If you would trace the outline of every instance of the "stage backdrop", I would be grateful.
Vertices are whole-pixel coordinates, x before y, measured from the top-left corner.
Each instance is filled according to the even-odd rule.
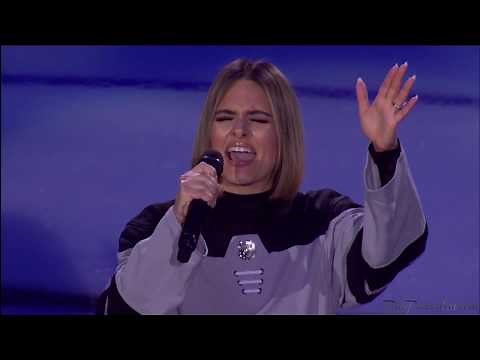
[[[479,312],[478,144],[479,129],[479,48],[462,46],[6,46],[1,49],[2,76],[1,95],[1,246],[2,314],[92,314],[94,300],[106,285],[114,269],[119,235],[126,222],[151,203],[169,200],[175,196],[178,177],[189,168],[193,137],[210,81],[224,64],[238,57],[264,58],[273,62],[284,72],[298,92],[304,123],[306,147],[306,175],[302,190],[330,187],[348,195],[358,202],[363,202],[362,174],[367,152],[367,142],[360,130],[354,93],[355,80],[360,76],[367,82],[371,99],[387,70],[396,62],[410,62],[408,74],[418,76],[412,93],[420,96],[418,106],[401,125],[399,134],[406,151],[427,218],[430,231],[426,252],[398,276],[383,294],[371,304],[341,312],[363,314],[470,314]]]

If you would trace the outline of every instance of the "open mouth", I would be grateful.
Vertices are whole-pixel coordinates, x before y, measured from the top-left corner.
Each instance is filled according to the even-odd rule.
[[[250,163],[254,160],[256,156],[256,152],[250,147],[242,145],[236,145],[228,148],[226,153],[229,160],[230,160],[236,165],[246,165]]]

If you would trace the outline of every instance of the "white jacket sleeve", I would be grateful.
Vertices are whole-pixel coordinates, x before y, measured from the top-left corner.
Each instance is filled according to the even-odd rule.
[[[333,269],[340,282],[341,294],[340,305],[347,306],[370,301],[391,281],[396,274],[410,263],[424,250],[418,240],[425,240],[427,232],[426,221],[419,198],[409,168],[404,149],[401,147],[401,153],[397,161],[394,176],[385,185],[381,186],[379,170],[368,152],[364,174],[365,196],[363,208],[345,210],[330,223],[326,238],[331,242],[334,249]]]
[[[179,306],[183,301],[190,276],[201,260],[206,250],[205,243],[201,235],[196,248],[188,263],[181,263],[177,261],[178,241],[181,231],[181,226],[178,222],[173,212],[173,207],[170,207],[156,227],[151,236],[139,242],[132,248],[119,253],[115,279],[118,292],[126,303],[133,309],[141,314],[177,314]]]

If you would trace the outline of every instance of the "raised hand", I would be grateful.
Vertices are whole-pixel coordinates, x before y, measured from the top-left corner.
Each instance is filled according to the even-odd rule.
[[[362,131],[373,144],[376,151],[384,151],[393,149],[397,147],[397,137],[396,130],[398,125],[406,116],[415,105],[418,99],[418,95],[414,96],[407,100],[410,91],[416,78],[414,75],[410,77],[402,84],[403,78],[408,66],[406,62],[402,66],[395,65],[390,69],[380,87],[377,95],[372,104],[369,103],[367,87],[364,81],[360,78],[357,79],[356,86],[356,93],[360,120]]]

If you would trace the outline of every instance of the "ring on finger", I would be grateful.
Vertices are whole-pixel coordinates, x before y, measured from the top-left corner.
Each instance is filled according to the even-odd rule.
[[[396,102],[392,102],[392,104],[395,110],[395,112],[397,112],[401,110],[406,106],[407,102],[403,102],[402,104],[397,104]]]

